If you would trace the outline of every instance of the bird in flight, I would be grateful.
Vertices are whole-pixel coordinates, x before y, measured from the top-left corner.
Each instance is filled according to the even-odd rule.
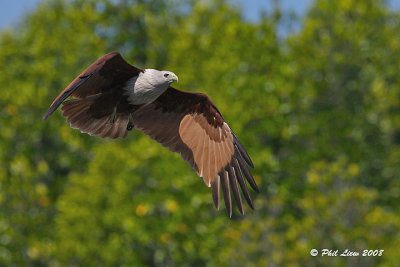
[[[219,205],[221,186],[227,214],[232,217],[232,199],[234,198],[240,214],[244,215],[241,194],[252,209],[254,208],[246,182],[258,193],[258,187],[250,171],[254,166],[248,154],[226,122],[217,108],[205,94],[184,92],[173,88],[171,84],[178,81],[178,77],[172,72],[149,69],[141,69],[133,66],[126,62],[118,52],[112,52],[99,58],[78,76],[56,97],[43,117],[44,121],[62,104],[61,110],[71,127],[93,136],[113,139],[126,136],[131,129],[137,129],[143,132],[172,151],[180,154],[184,160],[188,162],[208,187],[211,187],[213,202],[218,210]]]

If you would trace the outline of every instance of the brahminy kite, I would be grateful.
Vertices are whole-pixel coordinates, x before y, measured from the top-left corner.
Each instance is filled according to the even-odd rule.
[[[112,52],[101,57],[74,79],[54,100],[42,120],[46,120],[62,103],[62,113],[66,118],[71,127],[79,130],[84,133],[105,138],[115,138],[124,137],[134,128],[140,130],[172,151],[178,153],[191,165],[207,186],[211,187],[214,206],[219,209],[220,189],[222,185],[223,197],[228,215],[232,217],[232,203],[231,192],[234,197],[240,214],[244,214],[239,186],[249,206],[254,209],[245,179],[254,190],[258,192],[258,188],[250,170],[254,166],[248,154],[217,108],[205,94],[184,92],[174,88],[170,85],[179,79],[173,72],[151,69],[141,69],[133,66],[126,62],[118,52]]]

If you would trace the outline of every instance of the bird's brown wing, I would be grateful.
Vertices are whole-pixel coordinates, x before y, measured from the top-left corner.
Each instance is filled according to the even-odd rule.
[[[171,150],[178,153],[195,169],[198,174],[211,189],[215,206],[219,208],[219,197],[221,185],[225,204],[230,217],[232,213],[232,202],[231,192],[235,199],[240,213],[243,214],[243,207],[239,187],[250,208],[254,207],[247,187],[246,180],[254,190],[259,191],[250,171],[254,166],[247,153],[218,110],[206,95],[183,92],[171,87],[152,103],[142,107],[133,113],[134,126]]]
[[[140,74],[143,70],[137,68],[127,63],[118,52],[111,52],[98,59],[73,80],[55,99],[48,110],[43,117],[44,121],[63,103],[62,110],[63,114],[67,119],[71,126],[91,135],[114,138],[127,136],[127,126],[129,119],[128,113],[136,107],[130,105],[124,92],[123,88],[128,80]],[[66,100],[70,95],[72,99]]]

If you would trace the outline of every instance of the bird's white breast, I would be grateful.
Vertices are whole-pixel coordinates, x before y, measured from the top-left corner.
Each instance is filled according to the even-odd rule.
[[[134,77],[128,80],[124,88],[127,92],[126,93],[131,104],[135,105],[146,104],[153,102],[157,98],[168,88],[169,84],[164,81],[164,80],[159,78],[157,73],[154,73],[148,70],[147,69],[145,73],[141,73],[136,77]]]

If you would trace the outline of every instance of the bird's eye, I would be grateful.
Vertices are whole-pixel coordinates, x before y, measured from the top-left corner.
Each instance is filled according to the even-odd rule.
[[[170,74],[166,73],[165,72],[164,77],[169,77],[169,75]]]

